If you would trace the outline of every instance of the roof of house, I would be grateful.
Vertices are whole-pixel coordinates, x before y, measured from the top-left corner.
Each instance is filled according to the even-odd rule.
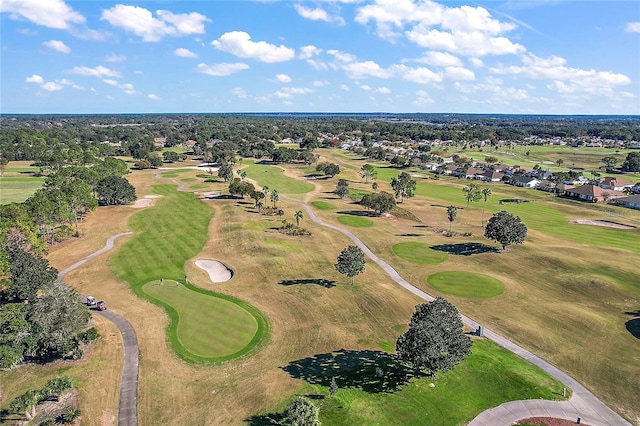
[[[640,194],[638,194],[634,195],[625,197],[617,198],[617,201],[620,202],[627,203],[640,204]]]
[[[600,182],[601,185],[612,186],[632,186],[635,184],[634,183],[625,179],[616,177],[604,177]]]
[[[590,184],[583,185],[568,189],[566,189],[566,192],[581,195],[586,195],[594,197],[602,197],[606,194],[611,195],[619,195],[623,194],[620,191],[604,189],[598,186]]]

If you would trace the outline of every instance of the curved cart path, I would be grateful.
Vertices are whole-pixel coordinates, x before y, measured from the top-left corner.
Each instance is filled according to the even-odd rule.
[[[569,387],[573,392],[572,397],[567,401],[526,400],[509,402],[483,412],[469,423],[470,426],[507,426],[520,419],[536,416],[557,417],[575,421],[579,416],[584,423],[594,426],[632,426],[607,406],[581,384],[570,376],[553,365],[496,333],[484,328],[483,336],[534,364],[542,369]],[[433,301],[434,297],[417,288],[403,278],[388,264],[377,256],[353,233],[336,225],[327,223],[318,218],[306,203],[286,197],[282,198],[302,206],[313,221],[320,225],[337,231],[349,237],[372,260],[376,263],[396,282],[404,288],[421,298],[428,301]],[[461,315],[464,323],[474,329],[478,328],[479,324],[465,315]]]
[[[124,348],[124,358],[121,387],[120,391],[118,421],[118,426],[137,426],[137,397],[139,361],[139,351],[136,333],[133,327],[124,317],[110,310],[98,311],[99,314],[113,322],[118,328],[122,336]],[[132,232],[126,232],[109,237],[106,243],[105,247],[80,260],[64,270],[59,272],[58,277],[61,278],[69,272],[90,260],[112,249],[114,245],[114,241],[121,236],[132,234]]]

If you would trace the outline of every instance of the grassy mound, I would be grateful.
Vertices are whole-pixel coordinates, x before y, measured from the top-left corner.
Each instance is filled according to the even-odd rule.
[[[337,209],[335,205],[331,203],[323,201],[313,201],[311,204],[316,208],[320,210],[330,210]]]
[[[497,296],[503,292],[503,284],[499,281],[485,275],[456,271],[446,271],[437,273],[430,275],[427,279],[428,284],[435,289],[443,293],[461,297],[474,298],[487,298]]]
[[[118,250],[111,259],[111,264],[118,276],[129,283],[136,294],[164,308],[172,319],[167,332],[173,348],[180,357],[191,362],[212,362],[231,358],[248,352],[264,338],[268,331],[267,321],[257,310],[248,304],[233,298],[190,286],[186,286],[191,292],[184,291],[184,297],[190,299],[160,297],[152,287],[144,287],[147,283],[156,282],[162,277],[166,283],[184,280],[183,264],[198,253],[206,241],[208,225],[214,211],[190,193],[176,191],[175,185],[155,185],[150,188],[155,193],[164,197],[159,198],[155,207],[143,210],[131,217],[129,225],[137,234]],[[230,313],[226,315],[242,318],[242,322],[225,322],[225,333],[231,336],[226,348],[218,347],[219,352],[211,348],[216,342],[204,342],[200,339],[222,340],[218,327],[207,329],[201,338],[193,336],[186,325],[200,322],[213,324],[198,306],[203,300],[219,298],[227,303],[234,303],[247,314]],[[249,342],[244,348],[237,348],[241,341]],[[249,338],[247,332],[254,328],[254,335]],[[206,306],[215,302],[208,300]],[[199,302],[193,303],[195,297]]]
[[[403,259],[414,263],[425,264],[437,264],[445,261],[448,257],[447,253],[431,249],[427,244],[415,242],[403,242],[393,245],[392,250],[395,255]]]
[[[161,287],[157,282],[145,284],[142,291],[159,301],[166,307],[175,311],[178,318],[177,325],[169,330],[171,340],[175,340],[192,354],[201,358],[229,359],[242,352],[251,342],[258,330],[258,323],[254,317],[235,300],[212,293],[200,292],[189,286],[180,285],[176,287],[173,282],[166,280]]]
[[[341,215],[343,216],[338,216],[338,220],[341,224],[354,227],[369,227],[373,225],[372,221],[363,217],[346,215]]]

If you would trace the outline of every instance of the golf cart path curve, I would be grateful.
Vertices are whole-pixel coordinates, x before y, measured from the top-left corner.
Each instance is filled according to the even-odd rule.
[[[109,320],[116,325],[122,336],[124,348],[124,357],[122,377],[119,400],[118,426],[137,426],[137,399],[139,360],[139,350],[136,333],[133,327],[124,317],[110,310],[106,310],[97,312]],[[117,238],[127,235],[132,234],[132,232],[125,232],[109,237],[106,243],[105,247],[91,254],[58,273],[58,277],[61,278],[69,272],[90,260],[112,249]]]
[[[468,426],[508,426],[521,419],[535,416],[556,417],[576,421],[579,417],[582,422],[595,426],[632,426],[628,422],[612,410],[575,379],[553,365],[496,333],[484,327],[483,336],[539,367],[563,383],[574,392],[568,401],[526,400],[509,402],[483,412],[470,422]],[[395,269],[374,254],[355,234],[341,227],[327,223],[318,218],[306,203],[287,197],[282,198],[302,206],[313,221],[322,226],[335,230],[349,237],[367,256],[381,267],[396,283],[417,296],[427,301],[433,301],[434,297],[419,289],[401,277]],[[460,314],[464,323],[476,330],[480,324],[467,316]]]

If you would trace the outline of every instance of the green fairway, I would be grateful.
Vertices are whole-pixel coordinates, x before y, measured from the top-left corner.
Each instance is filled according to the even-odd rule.
[[[195,294],[187,297],[196,298],[195,292],[209,297],[200,296],[195,300],[210,299],[218,297],[238,305],[245,313],[237,318],[244,318],[242,323],[226,323],[227,328],[223,332],[229,335],[228,347],[222,349],[213,342],[208,342],[204,347],[200,347],[202,337],[196,337],[182,321],[192,325],[200,321],[211,324],[208,315],[198,319],[198,314],[194,314],[195,304],[189,303],[182,299],[176,299],[174,305],[171,298],[152,297],[142,288],[146,283],[155,282],[162,278],[168,283],[172,281],[182,281],[184,277],[183,265],[200,251],[206,241],[208,225],[214,211],[191,193],[176,191],[175,185],[153,185],[150,191],[163,197],[158,199],[155,207],[143,210],[133,216],[130,221],[130,226],[137,234],[118,250],[111,259],[111,265],[119,276],[130,284],[136,294],[165,308],[171,319],[168,335],[174,349],[184,360],[195,361],[219,361],[246,353],[258,344],[266,335],[268,328],[266,320],[256,309],[241,301],[191,286],[187,287]],[[220,345],[224,346],[218,325],[204,333],[213,340],[220,338]],[[252,338],[247,339],[247,332],[254,327],[257,327]],[[240,349],[236,349],[241,340],[248,344]],[[215,352],[220,355],[201,355]],[[215,302],[208,301],[207,306],[211,306]]]
[[[340,215],[342,216],[338,216],[338,220],[341,224],[354,227],[369,227],[373,225],[373,223],[371,220],[358,216],[344,215]]]
[[[39,189],[42,187],[45,179],[44,177],[12,177],[4,176],[0,178],[0,204],[9,204],[15,202],[23,202]]]
[[[393,245],[392,250],[395,255],[403,259],[414,263],[427,264],[437,264],[445,261],[448,257],[447,253],[431,249],[427,244],[415,242],[403,242]]]
[[[337,209],[335,205],[331,203],[323,201],[313,201],[311,204],[315,207],[320,210],[330,210]]]
[[[318,376],[312,376],[316,385],[310,386],[309,393],[328,394],[328,385],[333,375],[339,388],[335,397],[326,399],[320,411],[320,420],[327,425],[364,425],[368,426],[409,425],[451,426],[465,424],[483,411],[508,401],[526,399],[561,399],[563,385],[535,366],[487,340],[475,340],[473,346],[472,353],[467,360],[451,371],[441,374],[436,378],[425,377],[414,379],[394,392],[375,392],[377,383],[389,383],[402,376],[402,369],[384,368],[385,378],[375,378],[374,368],[380,361],[372,358],[370,365],[366,365],[366,360],[371,357],[363,354],[360,364],[350,365],[340,362],[340,355],[334,358],[336,366],[326,366]]]
[[[503,284],[499,281],[486,275],[456,271],[448,271],[444,272],[440,272],[430,275],[427,279],[428,284],[435,289],[443,293],[459,297],[476,298],[487,298],[496,296],[503,293]]]
[[[285,176],[282,169],[276,166],[250,163],[247,168],[242,169],[247,172],[247,176],[257,182],[260,187],[264,186],[268,186],[270,190],[276,189],[279,193],[288,194],[300,194],[307,193],[313,190],[315,186],[310,183]]]
[[[250,343],[258,330],[258,323],[251,314],[234,302],[212,295],[194,291],[182,285],[176,287],[174,282],[166,280],[161,287],[158,282],[145,284],[142,288],[144,292],[170,306],[179,313],[179,319],[176,331],[177,338],[184,347],[192,353],[202,358],[219,358],[228,357],[240,351]]]

